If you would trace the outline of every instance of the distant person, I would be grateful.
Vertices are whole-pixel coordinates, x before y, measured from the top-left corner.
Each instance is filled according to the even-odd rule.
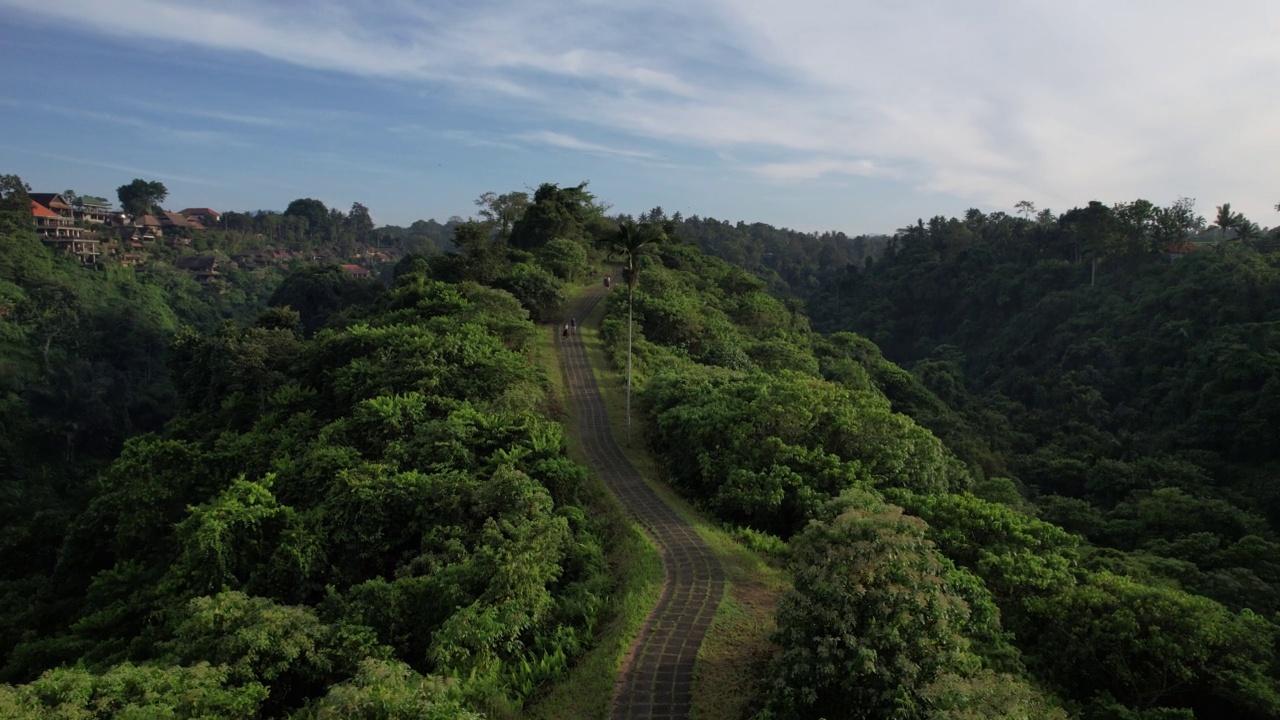
[[[605,276],[604,281],[604,286],[606,290],[610,289],[611,285],[611,277],[609,276]]]
[[[571,318],[570,323],[570,325],[571,329],[576,331],[576,316],[575,318]]]
[[[566,338],[569,336],[570,332],[569,324],[567,323],[563,326],[562,337]]]

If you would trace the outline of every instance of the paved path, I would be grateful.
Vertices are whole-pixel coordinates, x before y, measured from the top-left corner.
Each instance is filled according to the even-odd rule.
[[[574,334],[561,339],[560,350],[568,376],[569,393],[575,403],[579,433],[590,465],[633,518],[640,523],[659,548],[665,575],[662,593],[631,648],[616,685],[610,717],[614,720],[647,719],[684,720],[690,713],[692,680],[696,655],[724,592],[724,574],[720,563],[695,530],[665,503],[644,481],[622,453],[611,434],[604,406],[579,336]],[[600,287],[579,298],[570,314],[584,320],[605,294]]]

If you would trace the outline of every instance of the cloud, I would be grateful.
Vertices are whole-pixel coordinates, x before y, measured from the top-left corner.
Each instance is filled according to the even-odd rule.
[[[80,157],[34,150],[23,147],[10,147],[5,148],[11,151],[67,162],[115,170],[135,175],[137,177],[149,177],[190,184],[214,187],[224,187],[219,183],[210,181],[206,178],[182,175],[142,168],[128,165],[104,162]]]
[[[595,143],[584,141],[572,136],[552,131],[535,131],[518,135],[517,139],[532,143],[544,144],[555,147],[614,157],[630,159],[650,159],[654,157],[653,153],[627,149],[615,148]]]
[[[914,0],[888,4],[859,0],[627,0],[612,4],[589,0],[486,0],[443,2],[314,0],[304,3],[230,0],[0,0],[0,7],[122,38],[200,46],[218,51],[251,54],[302,67],[421,85],[495,118],[524,118],[523,127],[504,133],[518,141],[640,161],[676,150],[761,159],[743,163],[757,177],[775,182],[818,183],[849,175],[891,178],[923,194],[943,193],[962,201],[1006,208],[1023,198],[1062,209],[1095,198],[1110,202],[1145,196],[1162,204],[1182,193],[1233,204],[1262,219],[1276,201],[1272,160],[1280,149],[1280,97],[1271,92],[1280,60],[1272,29],[1280,25],[1280,6],[1272,0],[1230,0],[1210,14],[1202,3],[1180,0],[1046,2]],[[469,131],[455,137],[458,142],[500,142]],[[574,135],[540,129],[557,122],[573,122]],[[1216,21],[1230,24],[1229,35],[1209,32]]]
[[[884,174],[873,161],[864,159],[860,160],[843,160],[831,158],[814,158],[801,161],[759,164],[750,168],[754,174],[772,180],[784,182],[791,182],[816,179],[832,175],[848,175],[869,177]]]
[[[75,118],[82,118],[134,128],[144,133],[148,139],[161,139],[184,146],[196,145],[206,147],[250,147],[249,143],[237,136],[225,132],[198,128],[183,128],[160,124],[129,115],[92,110],[68,105],[57,105],[33,101],[21,102],[0,98],[0,106],[5,106]]]
[[[278,117],[268,117],[193,107],[190,98],[184,98],[182,104],[176,103],[164,104],[135,99],[126,101],[132,106],[152,113],[160,113],[199,118],[255,127],[280,128],[296,127],[297,122]]]

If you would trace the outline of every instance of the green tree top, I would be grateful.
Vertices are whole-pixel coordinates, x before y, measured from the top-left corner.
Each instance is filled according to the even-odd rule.
[[[131,183],[117,187],[117,195],[123,210],[134,216],[155,213],[159,208],[159,204],[167,198],[168,191],[164,184],[158,181],[146,181],[142,179],[134,179]]]
[[[308,223],[308,233],[313,234],[327,229],[331,222],[331,215],[328,208],[322,201],[310,198],[300,198],[293,201],[289,204],[284,213],[285,216],[304,218]]]
[[[586,239],[590,236],[590,224],[603,215],[603,207],[597,204],[593,195],[586,190],[587,181],[573,187],[561,188],[552,183],[543,183],[535,193],[533,202],[514,225],[511,232],[510,246],[522,249],[536,249],[557,238]]]

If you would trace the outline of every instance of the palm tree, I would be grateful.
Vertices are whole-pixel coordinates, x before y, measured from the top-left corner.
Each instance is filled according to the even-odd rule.
[[[1244,246],[1251,246],[1254,241],[1262,237],[1261,228],[1255,223],[1241,216],[1238,216],[1237,235],[1236,239]]]
[[[670,222],[659,223],[649,222],[638,223],[628,220],[621,223],[616,234],[601,241],[611,256],[621,256],[624,261],[623,278],[627,287],[628,321],[628,341],[626,387],[627,444],[631,445],[631,407],[633,292],[639,280],[638,258],[646,251],[656,245],[666,241],[673,227]]]
[[[1220,251],[1225,249],[1226,241],[1226,233],[1229,229],[1239,226],[1242,216],[1231,211],[1230,203],[1224,203],[1224,205],[1217,207],[1218,213],[1214,224],[1220,229],[1220,238],[1217,249]]]

